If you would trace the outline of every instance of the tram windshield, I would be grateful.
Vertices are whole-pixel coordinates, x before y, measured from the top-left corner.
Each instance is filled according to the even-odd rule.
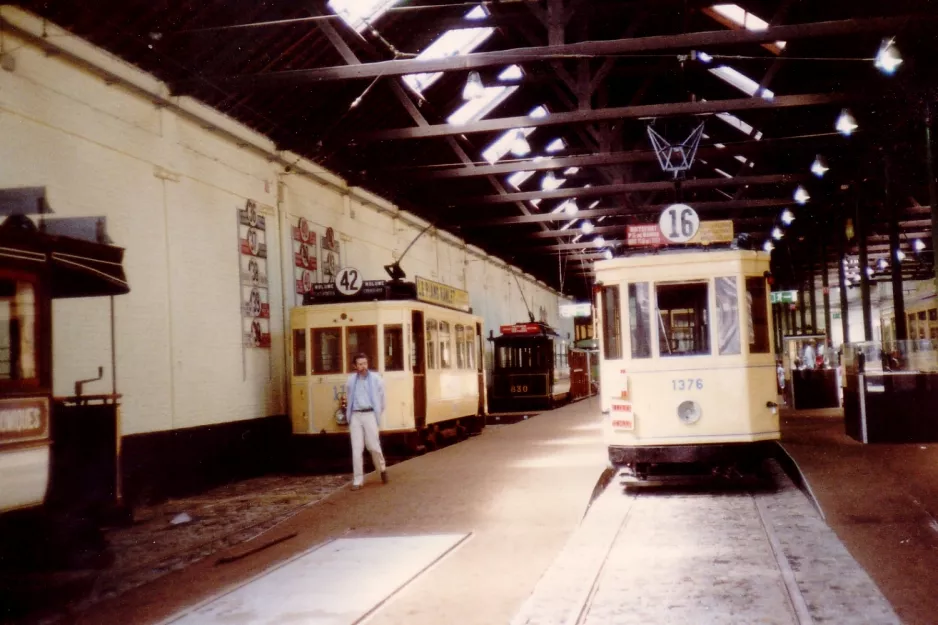
[[[656,285],[657,309],[659,320],[659,356],[685,356],[710,354],[708,307],[708,284],[704,282]]]
[[[553,349],[546,349],[542,340],[520,340],[516,339],[507,344],[497,346],[495,366],[496,370],[547,370],[554,357]]]
[[[32,380],[38,377],[38,357],[36,341],[36,329],[37,299],[33,283],[27,281],[4,278],[0,280],[0,381],[13,380]]]

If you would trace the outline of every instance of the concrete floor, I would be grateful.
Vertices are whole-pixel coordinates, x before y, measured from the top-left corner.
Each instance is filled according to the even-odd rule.
[[[480,436],[389,468],[390,484],[382,486],[372,474],[361,491],[342,489],[254,540],[223,551],[109,601],[98,604],[72,621],[81,624],[139,624],[160,622],[327,540],[344,537],[375,537],[468,532],[469,538],[432,568],[393,596],[368,622],[373,625],[458,623],[462,625],[508,623],[582,519],[593,491],[607,464],[599,423],[598,399],[594,398],[512,425],[488,429]]]
[[[807,412],[783,414],[783,445],[799,465],[829,524],[854,557],[867,571],[906,625],[933,625],[938,622],[938,468],[938,444],[885,444],[863,445],[846,436],[840,411]],[[936,410],[931,405],[922,410]]]

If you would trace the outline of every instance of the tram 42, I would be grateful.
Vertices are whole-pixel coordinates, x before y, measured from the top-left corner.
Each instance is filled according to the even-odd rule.
[[[770,452],[779,436],[771,312],[767,283],[769,256],[766,252],[729,248],[706,251],[686,249],[661,249],[657,254],[639,253],[595,263],[601,349],[600,385],[604,428],[610,463],[640,480],[654,473],[685,472],[688,463],[726,469],[735,465],[749,471]]]
[[[489,405],[490,411],[509,412],[548,409],[569,399],[571,385],[567,346],[568,342],[559,336],[553,328],[543,323],[531,322],[500,326],[501,335],[492,339],[494,346],[493,382]]]

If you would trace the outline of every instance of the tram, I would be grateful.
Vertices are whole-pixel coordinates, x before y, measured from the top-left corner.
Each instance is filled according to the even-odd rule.
[[[922,281],[911,295],[905,301],[905,312],[907,319],[907,331],[909,340],[925,340],[938,341],[938,299],[933,281]],[[895,324],[895,310],[891,300],[887,300],[881,308],[881,323],[882,339],[884,344],[891,344],[896,338]]]
[[[500,336],[492,338],[494,349],[493,381],[490,405],[491,412],[514,412],[547,409],[569,400],[571,389],[570,363],[568,357],[568,342],[546,323],[532,322],[500,326]]]
[[[467,435],[481,431],[485,423],[486,389],[481,348],[482,318],[471,313],[467,292],[417,277],[414,282],[374,280],[358,282],[357,271],[342,269],[333,283],[316,283],[304,298],[304,305],[291,309],[291,381],[290,410],[294,436],[347,440],[349,428],[345,420],[345,382],[354,369],[354,355],[364,352],[369,358],[369,366],[385,379],[386,408],[378,427],[383,438],[393,438],[415,451],[436,447],[443,437]],[[343,280],[354,288],[339,290]]]
[[[600,381],[603,424],[611,464],[640,480],[658,473],[690,470],[688,463],[711,468],[750,467],[750,463],[760,462],[780,437],[768,287],[769,253],[712,245],[706,248],[664,247],[653,253],[639,251],[595,264],[597,305],[601,351]]]

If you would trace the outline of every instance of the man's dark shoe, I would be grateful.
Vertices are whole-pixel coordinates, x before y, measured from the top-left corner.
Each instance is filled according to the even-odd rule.
[[[387,484],[389,480],[388,476],[386,471],[381,471],[380,474],[382,483]]]

